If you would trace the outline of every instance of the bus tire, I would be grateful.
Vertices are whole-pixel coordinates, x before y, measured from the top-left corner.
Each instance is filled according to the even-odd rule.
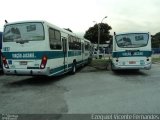
[[[71,74],[75,74],[76,72],[76,63],[74,62],[73,61],[72,68]]]

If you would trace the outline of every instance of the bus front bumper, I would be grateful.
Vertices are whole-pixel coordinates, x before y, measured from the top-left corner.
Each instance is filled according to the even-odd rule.
[[[42,75],[47,76],[49,75],[49,68],[45,68],[47,69],[3,69],[4,73],[4,74],[11,75],[30,75],[28,76],[36,75],[34,76],[38,75]]]
[[[132,69],[142,69],[147,70],[151,69],[151,65],[152,67],[151,63],[141,66],[142,65],[117,65],[112,63],[112,69],[115,70],[119,70]]]

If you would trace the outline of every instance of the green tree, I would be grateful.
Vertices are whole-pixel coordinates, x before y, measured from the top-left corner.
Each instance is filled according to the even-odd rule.
[[[151,39],[152,43],[152,48],[159,48],[160,46],[160,32],[159,32],[154,35],[152,35],[152,41]]]
[[[103,23],[98,23],[100,24],[96,24],[92,27],[89,28],[85,33],[84,38],[88,39],[89,40],[93,43],[97,44],[98,42],[98,25],[100,26],[100,44],[105,44],[106,42],[111,40],[112,38],[112,34],[111,36],[109,30],[113,29],[111,28],[112,27],[107,24]]]

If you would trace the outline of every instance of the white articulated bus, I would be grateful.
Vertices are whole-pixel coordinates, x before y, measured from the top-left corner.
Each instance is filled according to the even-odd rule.
[[[76,72],[76,68],[87,63],[89,61],[90,57],[90,48],[91,44],[90,41],[80,37],[76,36],[75,34],[60,28],[45,21],[23,21],[25,22],[7,23],[4,27],[4,32],[2,46],[3,44],[2,51],[3,65],[3,69],[5,74],[26,75],[37,75],[54,76],[66,73],[66,72],[70,72],[74,73]]]
[[[112,59],[112,70],[129,69],[137,69],[135,70],[144,69],[151,69],[152,61],[151,57],[152,53],[151,46],[151,36],[149,33],[145,32],[134,32],[132,33],[122,33],[118,34],[114,33],[113,42]]]

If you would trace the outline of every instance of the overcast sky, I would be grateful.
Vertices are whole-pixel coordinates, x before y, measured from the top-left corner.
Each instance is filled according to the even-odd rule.
[[[108,23],[112,28],[111,34],[113,34],[113,31],[118,32],[144,31],[148,31],[154,34],[160,31],[160,0],[2,0],[0,3],[0,31],[4,30],[3,29],[4,21],[6,19],[10,22],[29,20],[45,20],[53,24],[62,28],[70,28],[73,32],[83,34],[87,29],[95,24],[93,21],[100,22],[106,16],[108,17],[102,21],[104,23]]]

